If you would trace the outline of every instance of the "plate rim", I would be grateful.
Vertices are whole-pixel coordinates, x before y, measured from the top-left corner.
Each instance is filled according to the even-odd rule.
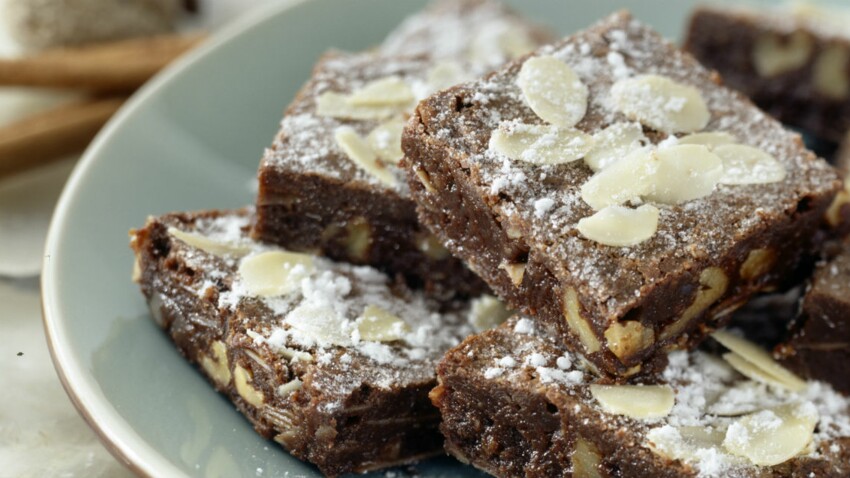
[[[201,45],[187,53],[158,73],[135,93],[128,100],[100,131],[79,159],[62,190],[50,221],[44,249],[40,280],[42,319],[46,340],[52,363],[62,386],[75,408],[111,455],[132,472],[142,477],[169,476],[187,476],[184,472],[150,446],[125,420],[101,391],[96,381],[76,354],[67,334],[66,324],[59,297],[61,289],[56,280],[58,272],[51,257],[61,243],[68,216],[73,210],[70,205],[79,192],[84,177],[97,164],[100,154],[115,132],[134,117],[137,111],[149,98],[181,76],[196,64],[258,25],[273,21],[295,7],[312,0],[276,0],[261,6],[257,6],[237,17],[212,35]]]

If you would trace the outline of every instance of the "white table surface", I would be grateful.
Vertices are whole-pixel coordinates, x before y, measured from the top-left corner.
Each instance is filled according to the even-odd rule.
[[[71,157],[53,165],[0,180],[0,478],[45,477],[123,477],[132,475],[108,453],[76,411],[62,388],[50,360],[42,325],[38,276],[49,219],[62,187],[77,158]],[[0,88],[0,126],[27,114],[49,107],[69,96],[65,94],[27,91],[23,89]],[[203,14],[191,21],[192,25],[214,30],[247,9],[267,0],[202,0]],[[19,52],[0,27],[0,55],[14,55]]]

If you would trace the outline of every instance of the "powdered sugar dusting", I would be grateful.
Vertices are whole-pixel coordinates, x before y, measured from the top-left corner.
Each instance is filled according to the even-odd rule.
[[[479,341],[467,342],[468,356],[477,359],[475,366],[486,380],[493,380],[529,391],[541,386],[549,387],[536,391],[555,403],[565,403],[575,414],[588,407],[596,411],[580,417],[625,434],[623,443],[638,443],[656,453],[682,461],[695,468],[700,477],[749,477],[757,467],[744,458],[731,454],[723,445],[723,441],[746,443],[751,432],[777,430],[784,424],[776,408],[791,405],[795,417],[819,417],[811,448],[803,451],[804,456],[819,460],[824,449],[836,454],[841,448],[834,440],[850,436],[850,401],[823,382],[811,381],[802,392],[793,392],[754,382],[739,374],[721,358],[705,351],[675,351],[670,354],[668,365],[658,380],[671,386],[675,392],[675,403],[669,415],[658,420],[642,421],[609,414],[599,407],[587,389],[596,379],[596,375],[587,371],[580,361],[575,365],[570,355],[550,334],[540,329],[524,333],[516,333],[524,319],[515,317],[498,329],[485,333]],[[750,414],[748,427],[740,425],[739,418]],[[559,397],[570,397],[576,402],[561,401]]]
[[[721,12],[725,15],[731,14],[744,16],[759,24],[762,28],[767,27],[785,34],[801,30],[807,30],[826,39],[835,38],[845,41],[850,38],[850,31],[846,28],[850,20],[850,9],[845,6],[833,5],[827,5],[822,2],[794,1],[781,6],[771,7],[761,7],[756,10],[751,7],[728,5]],[[712,7],[703,7],[708,10]]]
[[[329,394],[342,396],[366,382],[375,387],[386,388],[412,383],[426,382],[433,378],[435,364],[442,354],[472,332],[468,319],[468,305],[458,303],[448,312],[439,312],[447,304],[438,304],[419,292],[396,289],[385,275],[369,267],[335,263],[320,257],[314,257],[312,271],[301,265],[293,266],[302,269],[296,288],[283,295],[268,297],[251,296],[238,273],[239,258],[219,258],[176,241],[171,253],[178,254],[197,271],[194,278],[205,293],[209,288],[216,292],[218,308],[234,316],[244,316],[245,338],[252,346],[269,351],[291,361],[333,368],[333,373],[320,374],[322,380],[315,379],[312,385]],[[251,241],[247,236],[248,214],[235,214],[200,218],[189,224],[175,223],[175,227],[206,236],[211,235],[250,246],[250,257],[273,249],[269,246]],[[392,326],[399,339],[383,342],[363,340],[359,329],[366,306],[376,306],[401,320]]]
[[[589,134],[628,119],[610,106],[610,91],[615,80],[642,75],[659,75],[699,90],[712,116],[705,131],[725,131],[776,158],[788,173],[783,182],[742,186],[720,185],[711,195],[676,206],[660,205],[659,229],[650,240],[635,246],[616,248],[599,245],[582,237],[575,229],[579,220],[594,213],[581,198],[579,189],[593,173],[583,162],[553,165],[534,165],[508,159],[489,148],[490,133],[506,122],[513,121],[525,124],[541,124],[541,120],[526,105],[515,81],[522,65],[517,62],[491,76],[452,90],[451,98],[463,97],[467,103],[460,113],[445,106],[448,96],[436,95],[427,101],[433,113],[425,126],[459,156],[464,156],[463,165],[500,222],[528,222],[531,230],[522,236],[532,251],[544,251],[551,271],[560,282],[575,287],[589,316],[618,317],[642,303],[644,291],[656,286],[653,270],[665,268],[667,278],[676,276],[695,263],[732,254],[737,239],[761,232],[766,220],[784,220],[803,197],[830,195],[836,186],[836,175],[825,162],[818,160],[802,148],[799,136],[785,129],[736,93],[714,83],[711,73],[646,27],[626,15],[616,14],[587,31],[555,45],[541,48],[535,55],[550,55],[565,62],[590,89],[588,110],[577,128]],[[652,144],[676,142],[665,134],[650,131],[646,134]],[[674,111],[683,105],[673,99],[658,107]]]
[[[535,45],[552,39],[543,29],[515,14],[499,2],[488,0],[444,0],[417,14],[409,17],[387,36],[380,48],[383,53],[389,55],[428,55],[437,60],[461,60],[469,62],[473,73],[477,76],[498,67],[519,54],[532,50]]]
[[[333,133],[339,126],[349,126],[364,138],[385,119],[350,119],[317,115],[317,98],[326,93],[348,95],[375,81],[391,77],[400,78],[420,100],[446,84],[433,84],[436,69],[444,77],[450,68],[453,81],[475,77],[500,65],[512,57],[515,48],[530,50],[551,38],[526,20],[510,12],[499,3],[486,0],[466,0],[460,2],[446,1],[409,18],[389,36],[378,50],[352,54],[336,51],[326,54],[314,69],[312,78],[302,89],[288,109],[272,147],[265,151],[260,173],[276,175],[284,173],[316,174],[345,183],[365,184],[372,189],[394,193],[404,197],[409,195],[403,171],[395,163],[387,162],[382,164],[397,180],[391,185],[382,182],[350,161],[334,140]],[[477,39],[488,47],[484,52],[472,39]],[[405,119],[412,111],[401,114]],[[502,45],[494,51],[491,45]]]

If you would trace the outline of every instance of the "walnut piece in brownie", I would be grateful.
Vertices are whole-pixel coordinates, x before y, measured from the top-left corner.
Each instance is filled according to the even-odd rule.
[[[432,93],[483,73],[484,63],[465,48],[470,44],[434,27],[442,23],[464,25],[468,34],[494,33],[484,46],[491,49],[477,53],[489,61],[499,51],[508,58],[541,44],[540,39],[550,39],[549,35],[496,2],[476,1],[442,2],[410,19],[376,51],[357,54],[326,53],[316,66],[310,81],[305,85],[288,108],[272,147],[266,151],[259,167],[259,189],[254,237],[291,249],[317,251],[335,259],[374,266],[393,274],[402,274],[413,287],[423,287],[434,295],[445,297],[455,294],[471,296],[487,288],[443,247],[417,220],[415,207],[397,164],[401,157],[401,130],[417,101]],[[515,41],[500,45],[503,37]],[[525,39],[519,47],[517,38]]]
[[[663,361],[668,349],[692,346],[728,319],[728,315],[755,293],[778,286],[813,249],[813,234],[840,185],[834,169],[805,149],[800,138],[737,93],[720,85],[718,77],[626,13],[617,13],[589,29],[513,63],[485,78],[439,92],[420,103],[404,131],[403,147],[409,167],[408,181],[422,221],[513,307],[556,330],[563,341],[605,374],[628,377]]]
[[[693,11],[684,47],[706,66],[717,70],[728,85],[750,96],[755,103],[782,121],[807,130],[829,141],[839,142],[850,126],[850,36],[846,27],[850,19],[850,9],[797,3],[774,8],[718,7],[702,6]]]
[[[842,251],[836,257],[819,265],[812,278],[810,287],[803,298],[799,316],[792,328],[793,333],[789,341],[778,348],[785,363],[794,370],[806,377],[827,382],[844,394],[850,394],[850,242],[846,242],[842,244]]]
[[[504,315],[490,298],[470,302],[439,303],[396,283],[373,268],[332,263],[329,259],[291,252],[251,241],[247,232],[252,217],[246,212],[210,212],[168,215],[149,219],[144,228],[131,232],[131,244],[136,254],[136,278],[150,306],[152,315],[175,342],[180,352],[197,365],[217,389],[229,397],[262,436],[273,438],[297,457],[315,464],[328,476],[359,472],[412,461],[438,453],[442,442],[438,430],[439,416],[426,397],[435,384],[435,364],[445,352],[474,330],[470,323],[485,325],[488,319]]]
[[[460,459],[498,477],[547,476],[656,478],[661,477],[844,477],[850,472],[850,402],[823,382],[802,382],[771,360],[766,352],[729,333],[718,336],[729,351],[722,358],[704,351],[673,351],[665,371],[652,383],[609,385],[594,383],[594,374],[553,335],[536,326],[530,319],[515,317],[496,329],[469,338],[448,353],[438,368],[438,385],[430,395],[443,417],[441,429],[446,437],[446,450]],[[786,375],[789,381],[773,382],[767,371]]]

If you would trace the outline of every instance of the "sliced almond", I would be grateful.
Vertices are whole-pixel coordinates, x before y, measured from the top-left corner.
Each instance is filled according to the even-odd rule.
[[[488,294],[484,294],[473,300],[470,307],[470,322],[477,333],[494,328],[504,322],[512,313],[500,299]]]
[[[513,160],[526,162],[537,165],[556,164],[568,163],[580,159],[592,149],[593,145],[592,137],[577,129],[571,128],[560,128],[549,125],[524,124],[512,122],[503,122],[491,135],[489,146],[496,152],[504,155]]]
[[[294,253],[285,251],[267,251],[244,258],[240,263],[238,271],[241,278],[241,282],[250,294],[261,297],[268,297],[284,295],[290,293],[299,288],[301,279],[309,275],[315,270],[314,257],[307,254]]]
[[[712,448],[722,446],[725,435],[723,431],[699,426],[684,426],[678,428],[680,436],[690,445],[696,448]]]
[[[609,206],[601,210],[592,216],[579,220],[577,228],[584,237],[607,246],[622,247],[637,245],[651,238],[657,231],[659,211],[656,207],[649,205],[643,205],[636,209],[632,209],[621,206]]]
[[[308,344],[315,342],[322,346],[329,345],[335,345],[346,346],[352,344],[351,334],[353,330],[353,324],[340,315],[331,305],[301,304],[287,314],[285,321],[295,332],[296,340]]]
[[[232,256],[241,257],[251,252],[251,248],[246,245],[242,245],[214,240],[206,236],[191,232],[187,232],[173,227],[168,227],[168,234],[192,247],[202,250],[210,254],[220,257]]]
[[[556,126],[564,128],[573,128],[586,114],[588,99],[588,89],[573,70],[562,61],[552,56],[531,57],[523,63],[517,79],[517,83],[528,105],[540,118]]]
[[[725,435],[724,431],[698,426],[687,426],[675,428],[669,425],[665,425],[660,427],[651,429],[646,435],[650,446],[656,452],[669,458],[689,462],[700,462],[705,455],[719,453]]]
[[[656,150],[654,154],[656,161],[655,173],[652,180],[652,191],[645,196],[647,200],[668,204],[678,204],[709,195],[713,192],[719,179],[723,173],[723,168],[721,160],[718,156],[708,150],[706,146],[690,144],[672,146]]]
[[[617,81],[611,88],[611,97],[614,108],[629,118],[656,130],[670,134],[695,132],[705,128],[711,117],[709,110],[699,90],[693,87],[679,83],[667,77],[658,75],[642,75]]]
[[[627,156],[597,173],[582,186],[580,191],[583,200],[595,210],[600,210],[610,206],[617,205],[636,200],[652,191],[656,164],[652,151],[648,148],[634,151]]]
[[[378,79],[368,83],[347,97],[347,102],[353,106],[385,106],[410,107],[415,99],[414,95],[410,87],[403,79],[398,76],[389,76],[387,77]]]
[[[703,132],[690,134],[677,139],[677,144],[694,144],[706,146],[711,150],[717,146],[728,144],[734,144],[738,142],[737,138],[730,133],[719,131],[714,131],[710,132]]]
[[[201,352],[199,361],[202,367],[213,380],[221,387],[227,387],[231,380],[231,373],[230,371],[226,345],[220,339],[212,342],[210,347],[212,352],[212,358]]]
[[[722,184],[740,185],[751,184],[762,184],[783,181],[786,176],[786,171],[783,165],[777,161],[774,157],[760,149],[751,146],[738,144],[725,144],[714,147],[713,152],[723,161],[723,173],[718,181]]]
[[[776,382],[784,384],[784,388],[793,391],[802,391],[806,386],[806,382],[801,379],[775,361],[770,354],[757,345],[745,339],[725,331],[717,331],[711,336],[722,345],[769,376],[773,378]]]
[[[666,385],[648,385],[644,386],[630,385],[590,385],[591,394],[606,412],[638,419],[653,419],[662,418],[669,415],[674,405],[675,397],[673,389]]]
[[[594,143],[593,149],[584,156],[584,162],[595,172],[602,170],[624,158],[634,151],[643,147],[648,141],[640,124],[631,122],[618,122],[593,135]]]
[[[368,144],[352,127],[346,126],[340,126],[335,130],[334,135],[337,145],[341,148],[348,158],[362,169],[370,174],[388,186],[392,187],[396,185],[398,181],[394,174],[382,164],[377,161],[377,155]]]
[[[404,128],[404,120],[399,117],[389,120],[379,125],[372,130],[367,138],[368,143],[374,153],[383,161],[396,164],[403,158],[404,154],[401,148],[402,133]]]
[[[754,381],[774,386],[779,388],[788,389],[787,385],[766,372],[762,369],[732,351],[722,356],[734,369],[746,377]]]
[[[336,92],[326,92],[316,97],[316,113],[320,116],[336,118],[360,120],[383,119],[391,117],[403,112],[409,108],[396,105],[354,105],[350,103],[348,95]]]
[[[377,342],[389,342],[399,340],[410,331],[409,325],[395,315],[380,307],[373,305],[367,305],[361,315],[357,320],[357,325],[361,340]]]
[[[233,377],[236,390],[239,395],[249,404],[256,408],[261,408],[264,403],[264,396],[262,392],[253,387],[250,382],[254,379],[249,371],[238,365],[235,365],[233,372]]]
[[[576,290],[569,286],[564,292],[562,300],[562,312],[571,331],[576,334],[583,345],[587,353],[594,353],[601,349],[601,345],[599,339],[596,335],[590,324],[585,318],[581,316],[581,307]]]
[[[810,403],[785,405],[769,410],[765,410],[744,416],[732,423],[727,430],[723,445],[729,453],[747,458],[756,466],[774,466],[785,462],[803,452],[811,441],[818,418],[817,409]]]
[[[301,389],[303,385],[303,383],[300,379],[296,378],[292,380],[277,387],[276,392],[277,396],[285,397]]]

